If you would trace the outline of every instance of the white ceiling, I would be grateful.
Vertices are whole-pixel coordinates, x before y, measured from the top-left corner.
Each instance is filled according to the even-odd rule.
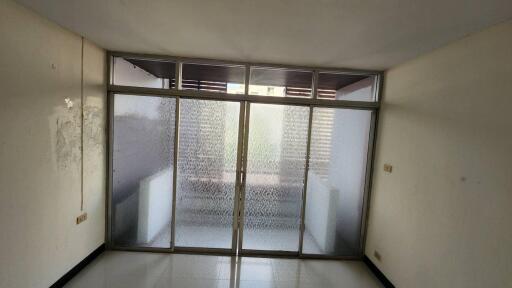
[[[22,4],[109,50],[257,62],[384,70],[466,35],[505,20],[512,18],[512,0],[145,0],[17,0]]]

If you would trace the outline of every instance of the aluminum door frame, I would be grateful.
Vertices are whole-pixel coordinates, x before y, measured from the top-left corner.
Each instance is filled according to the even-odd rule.
[[[240,217],[234,212],[232,249],[200,249],[175,247],[172,239],[171,248],[141,247],[120,247],[112,244],[112,168],[114,121],[113,108],[115,94],[120,94],[140,96],[151,96],[175,98],[178,108],[180,98],[186,99],[191,98],[196,99],[219,100],[243,103],[244,107],[248,107],[249,103],[260,103],[310,106],[310,119],[312,116],[311,109],[315,107],[324,107],[369,110],[373,112],[368,147],[366,176],[361,233],[361,249],[363,249],[366,238],[367,222],[374,162],[374,149],[376,144],[379,108],[382,98],[382,89],[384,75],[383,71],[360,70],[337,68],[307,67],[264,63],[232,62],[235,64],[245,64],[245,89],[244,94],[231,94],[196,91],[181,90],[181,68],[184,61],[192,61],[208,64],[225,64],[231,62],[207,59],[153,55],[108,51],[106,59],[106,76],[108,83],[106,88],[108,128],[106,169],[109,178],[106,184],[107,193],[105,238],[107,248],[113,250],[189,253],[224,255],[238,255],[238,236]],[[292,68],[310,70],[314,72],[312,98],[308,99],[249,95],[249,71],[252,66],[260,66],[282,68]],[[132,57],[146,59],[166,59],[176,61],[176,84],[174,88],[164,89],[113,85],[111,81],[114,71],[112,63],[113,56],[120,57]],[[376,98],[376,102],[347,101],[343,100],[334,101],[317,98],[318,94],[318,72],[329,72],[354,75],[375,75],[376,88],[373,92]],[[339,256],[302,254],[304,224],[301,223],[301,243],[299,253],[277,253],[273,251],[268,255],[267,251],[253,250],[245,250],[241,255],[251,256],[292,257],[319,259],[362,259],[363,254],[356,256]],[[305,210],[306,188],[306,184],[303,194],[303,208]],[[247,131],[239,124],[239,128],[244,136]],[[311,126],[308,131],[308,143],[311,137]],[[240,183],[243,175],[240,166],[239,179]],[[177,151],[177,137],[175,137],[175,155]],[[174,169],[177,169],[177,157],[175,157]],[[175,200],[175,190],[173,186],[173,203]],[[240,187],[234,191],[240,196]],[[240,155],[237,155],[237,167],[239,162]],[[174,222],[171,233],[175,233]],[[307,168],[306,170],[305,185],[307,181]],[[240,130],[239,133],[239,146],[240,150]],[[308,157],[310,151],[309,147],[307,151]],[[301,219],[305,214],[303,210]],[[176,181],[172,181],[175,187]],[[174,133],[178,133],[176,128]],[[171,221],[175,221],[173,216]]]
[[[171,243],[170,248],[149,247],[129,247],[114,245],[111,238],[112,220],[112,181],[108,181],[107,210],[107,217],[108,224],[106,228],[107,242],[107,248],[114,250],[187,253],[225,255],[258,256],[283,257],[293,257],[319,259],[359,259],[359,256],[340,256],[309,254],[302,254],[304,227],[305,209],[307,197],[307,175],[309,163],[312,127],[313,108],[324,106],[297,104],[260,102],[256,101],[245,101],[230,99],[223,100],[217,98],[209,99],[186,96],[175,96],[155,94],[143,94],[113,91],[108,93],[108,111],[109,117],[108,122],[110,134],[108,145],[108,176],[112,179],[113,142],[114,124],[113,111],[115,94],[124,94],[142,97],[149,96],[176,98],[174,153],[175,164],[173,168],[173,204],[171,223]],[[180,247],[175,245],[175,219],[177,174],[177,162],[179,150],[179,133],[180,99],[193,99],[235,102],[240,102],[239,123],[235,188],[235,200],[233,204],[233,214],[232,247],[227,249],[223,248],[191,247]],[[301,218],[299,245],[299,252],[242,249],[245,200],[245,179],[247,146],[249,129],[250,107],[252,103],[289,105],[296,106],[309,106],[309,112],[305,177],[302,197]],[[363,228],[361,232],[364,236],[368,205],[371,180],[371,172],[377,120],[377,112],[373,111],[372,116],[368,154],[366,189],[364,197]],[[363,237],[361,242],[365,242]]]
[[[313,111],[313,106],[311,105],[276,103],[265,103],[250,101],[246,101],[246,105],[244,127],[242,165],[240,175],[241,180],[240,184],[240,200],[238,218],[238,234],[237,255],[246,256],[255,256],[259,257],[263,256],[278,257],[302,257],[302,252],[305,216],[306,195],[307,189],[307,181],[309,165],[309,161],[311,134]],[[308,130],[306,140],[306,148],[304,178],[301,196],[300,218],[299,235],[299,244],[296,251],[269,250],[249,249],[243,249],[244,220],[246,203],[245,199],[246,195],[246,184],[248,156],[248,152],[250,125],[250,110],[251,104],[266,104],[271,105],[294,106],[309,107],[308,116]]]
[[[175,213],[176,203],[177,181],[178,173],[177,169],[179,152],[179,126],[180,122],[179,118],[180,111],[177,110],[175,134],[175,159],[173,179],[173,209],[171,233],[172,233],[171,248],[170,252],[204,254],[229,255],[236,255],[237,251],[238,239],[239,214],[238,214],[241,183],[240,175],[241,175],[242,156],[243,138],[243,125],[246,106],[246,101],[213,99],[197,99],[199,98],[178,97],[178,101],[181,98],[203,101],[211,101],[224,102],[239,103],[239,119],[237,141],[237,157],[235,175],[235,194],[233,199],[232,228],[232,235],[231,248],[190,247],[177,246],[175,240],[176,228],[176,217]]]

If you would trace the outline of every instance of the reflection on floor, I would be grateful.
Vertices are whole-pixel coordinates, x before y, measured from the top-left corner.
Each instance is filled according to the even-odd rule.
[[[231,248],[232,236],[232,228],[197,226],[179,226],[177,230],[181,233],[176,234],[176,245],[183,247],[229,248]],[[299,245],[299,230],[288,229],[290,230],[252,230],[244,232],[243,245],[243,249],[258,250],[296,251]],[[158,237],[148,246],[153,247],[169,247],[170,239],[170,233],[168,228],[164,231],[160,232]],[[307,247],[310,254],[322,254],[323,252],[317,244],[316,247]],[[317,243],[307,229],[304,235],[306,243]]]
[[[91,263],[65,286],[77,288],[89,287],[102,288],[129,288],[133,287],[142,288],[148,287],[161,288],[195,288],[199,287],[210,288],[220,287],[233,288],[253,287],[258,288],[276,287],[313,288],[332,288],[336,287],[351,288],[362,287],[366,288],[383,287],[362,262],[355,261],[311,260],[272,258],[263,258],[195,255],[136,252],[107,251]]]

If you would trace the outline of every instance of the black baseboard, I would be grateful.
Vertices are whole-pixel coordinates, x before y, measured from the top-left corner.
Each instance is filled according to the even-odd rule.
[[[102,244],[81,261],[65,274],[54,283],[50,288],[55,288],[62,287],[68,282],[75,276],[98,256],[105,251],[105,244]]]
[[[369,268],[372,272],[380,281],[386,288],[395,288],[395,287],[389,280],[367,256],[365,255],[363,259],[363,261]]]

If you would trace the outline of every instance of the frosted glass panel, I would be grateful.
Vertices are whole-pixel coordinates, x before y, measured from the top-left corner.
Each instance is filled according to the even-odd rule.
[[[309,107],[262,104],[251,104],[248,145],[244,225],[243,238],[243,249],[294,251],[298,251],[300,220],[308,128]]]
[[[181,99],[180,104],[179,155],[178,160],[176,215],[176,246],[191,247],[224,248],[231,248],[236,169],[238,130],[240,103],[205,100]]]
[[[114,99],[113,152],[112,236],[114,244],[120,246],[170,247],[171,236],[172,195],[175,113],[175,99],[169,98],[133,96],[116,94]]]
[[[372,111],[326,108],[314,108],[313,116],[310,157],[305,218],[305,227],[303,253],[308,254],[319,254],[341,256],[358,256],[361,252],[361,238],[360,238],[364,191],[366,174],[367,153]]]

